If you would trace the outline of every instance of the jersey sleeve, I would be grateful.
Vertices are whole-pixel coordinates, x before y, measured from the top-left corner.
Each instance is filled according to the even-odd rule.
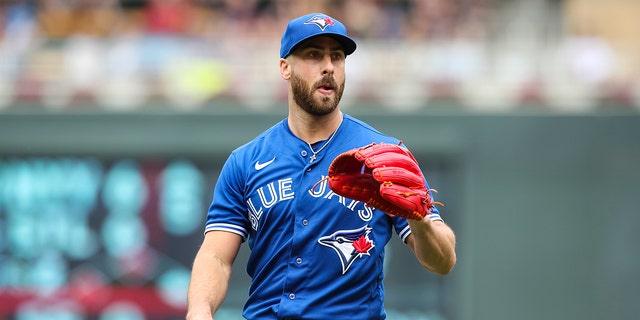
[[[406,242],[407,237],[411,234],[411,230],[409,226],[408,221],[404,218],[393,216],[395,217],[391,217],[394,228],[396,233],[405,244]]]
[[[214,189],[212,201],[208,211],[204,233],[211,231],[224,231],[234,233],[241,236],[243,242],[247,240],[250,223],[247,218],[243,194],[244,166],[238,163],[237,158],[233,152],[224,164]]]

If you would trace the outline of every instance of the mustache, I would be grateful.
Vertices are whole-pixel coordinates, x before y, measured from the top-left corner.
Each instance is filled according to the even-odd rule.
[[[338,85],[336,81],[333,76],[329,75],[325,75],[321,80],[315,83],[315,87],[317,88],[325,85],[328,84],[333,88],[335,89],[338,88]]]

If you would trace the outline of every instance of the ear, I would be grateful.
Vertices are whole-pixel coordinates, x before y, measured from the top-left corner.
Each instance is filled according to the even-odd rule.
[[[291,66],[289,60],[282,58],[280,60],[280,71],[281,75],[285,80],[289,80],[291,76]]]

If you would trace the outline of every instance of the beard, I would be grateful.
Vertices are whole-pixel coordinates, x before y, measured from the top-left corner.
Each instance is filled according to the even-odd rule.
[[[294,101],[304,110],[311,115],[320,116],[328,114],[334,111],[337,107],[344,91],[344,81],[339,87],[333,76],[327,75],[321,80],[317,82],[311,87],[307,86],[305,82],[301,78],[294,74],[293,74],[290,81],[291,81],[292,90]],[[315,100],[313,95],[316,91],[316,89],[326,83],[330,83],[333,89],[335,94],[332,98],[331,94]]]

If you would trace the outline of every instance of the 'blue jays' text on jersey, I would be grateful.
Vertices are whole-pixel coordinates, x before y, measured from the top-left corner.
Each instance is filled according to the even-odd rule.
[[[251,252],[246,269],[252,280],[243,315],[248,319],[272,319],[288,317],[306,319],[382,319],[386,317],[384,309],[383,272],[384,248],[394,231],[404,242],[410,233],[407,221],[370,208],[361,203],[337,195],[328,188],[326,180],[316,184],[326,176],[330,163],[340,153],[375,142],[398,143],[398,140],[382,134],[368,125],[348,115],[344,115],[343,121],[333,138],[311,163],[309,146],[291,132],[285,119],[235,151],[228,158],[217,181],[204,232],[218,230],[236,233],[248,242]],[[440,219],[439,213],[435,211],[431,218]]]

